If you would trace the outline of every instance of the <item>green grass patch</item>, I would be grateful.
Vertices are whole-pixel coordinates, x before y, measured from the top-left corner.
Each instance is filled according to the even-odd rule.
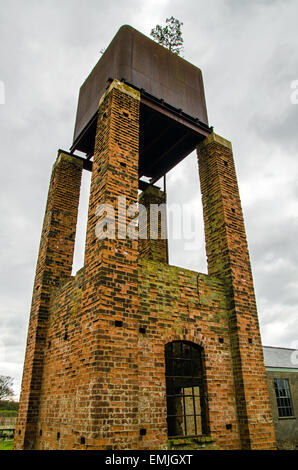
[[[0,450],[12,450],[13,446],[13,439],[9,440],[0,440]]]
[[[10,416],[12,417],[17,416],[17,410],[7,409],[0,409],[0,416],[4,416],[8,417]]]
[[[19,405],[19,403],[17,402],[6,400],[0,400],[0,411],[3,410],[16,410],[17,412]]]

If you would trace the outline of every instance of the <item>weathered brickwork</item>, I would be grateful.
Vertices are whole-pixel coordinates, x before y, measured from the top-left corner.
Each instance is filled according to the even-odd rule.
[[[226,298],[228,299],[229,321],[234,381],[241,440],[243,449],[257,449],[274,447],[275,439],[263,357],[250,263],[240,199],[231,146],[229,142],[212,133],[198,149],[199,168],[202,196],[207,257],[208,261],[208,273],[219,277],[224,280],[226,287]]]
[[[55,261],[50,288],[46,285],[47,303],[42,342],[38,348],[31,338],[39,331],[37,324],[30,320],[20,411],[15,442],[15,448],[56,449],[207,449],[274,448],[275,444],[258,325],[250,266],[232,153],[227,142],[214,135],[199,148],[199,162],[204,211],[209,275],[167,265],[167,242],[159,240],[140,241],[124,236],[136,217],[138,191],[139,93],[115,80],[100,102],[90,196],[84,268],[71,278],[72,248],[65,244],[64,258],[60,259],[60,250],[51,254]],[[168,439],[165,370],[165,344],[175,340],[192,342],[203,348],[210,434],[187,439]],[[64,191],[68,191],[71,183],[74,196],[72,209],[68,208],[71,227],[75,231],[79,184],[79,169],[72,159],[68,161],[69,171],[77,175],[64,176]],[[98,238],[104,220],[116,220],[117,239]],[[139,197],[145,205],[163,202],[164,194],[151,188]],[[65,192],[56,190],[51,182],[50,193],[66,205]],[[32,364],[39,353],[44,359],[37,375]],[[42,244],[48,246],[50,238],[51,229],[43,233]],[[128,206],[134,205],[126,217],[122,207],[124,195]],[[37,272],[42,268],[44,255],[39,256]],[[109,213],[107,207],[98,204],[110,204],[115,210]],[[45,217],[51,220],[49,202]]]
[[[140,374],[143,386],[143,391],[140,397],[140,401],[143,419],[146,426],[151,429],[154,423],[158,418],[158,422],[153,429],[156,434],[163,424],[163,439],[167,438],[165,390],[164,349],[165,344],[171,341],[180,340],[190,341],[200,345],[204,348],[210,426],[211,434],[219,445],[227,449],[239,448],[240,446],[232,377],[230,345],[227,318],[227,309],[223,283],[214,277],[150,261],[142,260],[140,264],[140,276],[139,280],[142,318],[146,331],[140,348]],[[161,396],[161,402],[156,398],[156,406],[154,406],[154,394]],[[232,429],[227,432],[226,424],[232,424]],[[156,380],[160,385],[160,390],[157,386]]]
[[[37,264],[36,276],[34,284],[25,360],[15,443],[15,448],[34,448],[36,428],[39,410],[40,391],[43,373],[43,360],[44,360],[50,300],[51,295],[62,280],[70,276],[72,267],[77,217],[82,169],[82,162],[60,153],[53,168],[44,220]]]
[[[139,198],[139,202],[145,209],[144,214],[140,212],[139,221],[139,237],[138,248],[140,257],[160,262],[167,263],[168,259],[167,229],[166,210],[166,196],[165,192],[154,186],[149,186],[146,190],[142,192]]]

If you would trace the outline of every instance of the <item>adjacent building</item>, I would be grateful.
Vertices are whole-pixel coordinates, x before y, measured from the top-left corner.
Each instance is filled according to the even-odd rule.
[[[270,399],[278,448],[283,449],[298,449],[298,380],[298,351],[293,349],[277,347],[272,347],[264,346],[263,348],[265,365],[266,369]]]

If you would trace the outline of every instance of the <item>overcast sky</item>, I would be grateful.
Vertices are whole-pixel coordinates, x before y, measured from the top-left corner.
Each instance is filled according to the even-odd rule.
[[[291,104],[291,83],[298,78],[298,34],[297,30],[298,4],[297,0],[142,0],[111,1],[79,0],[2,0],[0,4],[0,41],[1,47],[0,70],[1,222],[0,231],[1,272],[0,333],[0,375],[11,375],[15,380],[15,392],[19,393],[36,261],[51,169],[59,147],[68,150],[71,145],[79,88],[100,56],[100,50],[107,46],[121,25],[129,24],[148,36],[154,26],[172,15],[183,22],[184,58],[202,69],[204,81],[209,121],[216,132],[232,142],[252,264],[263,345],[298,347],[297,313],[298,309],[298,253],[297,244],[298,222],[298,104]],[[186,250],[184,242],[170,240],[170,263],[206,273],[200,193],[196,156],[192,154],[169,174],[167,179],[169,204],[178,202],[191,205],[197,213],[197,249]],[[79,233],[74,269],[74,273],[82,264],[85,220],[88,192],[88,175],[84,175]],[[5,104],[1,93],[5,87]]]

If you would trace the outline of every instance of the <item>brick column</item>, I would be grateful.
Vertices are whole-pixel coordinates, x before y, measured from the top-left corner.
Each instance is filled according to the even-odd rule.
[[[41,238],[34,285],[25,359],[19,410],[14,443],[15,449],[30,449],[34,448],[36,428],[39,412],[40,393],[42,381],[44,352],[47,328],[47,323],[51,294],[61,281],[71,275],[77,219],[80,190],[82,167],[82,162],[68,155],[60,153],[53,167],[46,208]]]
[[[160,238],[163,236],[167,236],[167,229],[166,210],[162,210],[158,213],[158,206],[163,205],[164,209],[166,208],[166,194],[157,187],[152,186],[148,186],[145,191],[142,192],[139,197],[139,203],[145,207],[146,212],[146,216],[140,217],[139,232],[140,236],[139,243],[139,255],[140,257],[164,263],[168,263],[168,243],[167,238]],[[156,217],[156,226],[154,231],[151,223],[152,217]],[[150,207],[154,204],[154,208]]]
[[[138,376],[137,355],[139,302],[138,297],[138,240],[130,238],[126,233],[137,215],[138,186],[139,130],[140,93],[121,82],[114,80],[100,101],[91,184],[85,255],[86,305],[91,303],[90,316],[95,325],[94,339],[97,343],[95,354],[99,357],[94,366],[94,377],[95,383],[91,400],[93,422],[92,426],[100,433],[100,440],[96,442],[99,448],[104,448],[112,442],[115,448],[137,448],[139,438],[138,421]],[[99,237],[104,220],[109,226],[107,236]]]
[[[228,141],[213,133],[198,146],[198,156],[205,228],[206,250],[208,261],[208,273],[222,278],[226,284],[226,293],[229,305],[229,324],[236,399],[241,442],[243,449],[271,449],[275,447],[275,438],[268,392],[258,320],[250,262],[245,230],[231,145]]]

